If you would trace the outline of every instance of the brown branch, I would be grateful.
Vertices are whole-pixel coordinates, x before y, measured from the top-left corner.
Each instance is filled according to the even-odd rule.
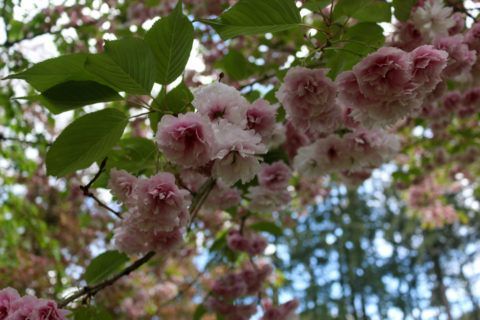
[[[246,84],[239,87],[239,90],[242,90],[249,87],[252,87],[254,84],[261,83],[270,79],[276,76],[274,75],[276,74],[267,74],[262,77],[258,79],[256,79]]]
[[[152,251],[146,254],[142,257],[134,262],[122,271],[113,277],[92,287],[87,286],[78,291],[67,298],[63,300],[58,304],[60,308],[67,306],[71,302],[83,296],[92,297],[105,288],[110,286],[114,284],[118,280],[123,277],[128,275],[149,261],[156,253]]]
[[[91,198],[101,207],[107,210],[112,213],[119,218],[122,219],[121,213],[113,209],[104,203],[96,196],[90,191],[90,189],[93,184],[100,176],[104,171],[106,166],[106,163],[108,158],[106,157],[101,163],[97,172],[90,182],[87,185],[83,186],[79,186],[82,191],[84,196]]]

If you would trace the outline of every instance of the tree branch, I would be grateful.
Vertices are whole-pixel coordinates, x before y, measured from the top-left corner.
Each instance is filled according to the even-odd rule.
[[[104,208],[119,218],[122,219],[121,213],[113,209],[104,203],[89,190],[90,188],[93,184],[100,176],[104,171],[106,166],[106,163],[108,158],[106,157],[101,163],[98,171],[92,179],[88,184],[84,186],[80,186],[80,188],[85,196],[93,199],[100,207]]]
[[[83,296],[87,296],[91,297],[93,296],[103,289],[112,285],[118,280],[123,277],[128,275],[149,261],[156,253],[152,251],[146,254],[141,258],[137,260],[130,265],[122,271],[113,277],[92,287],[87,286],[78,291],[62,301],[58,304],[60,308],[67,306],[71,302]]]

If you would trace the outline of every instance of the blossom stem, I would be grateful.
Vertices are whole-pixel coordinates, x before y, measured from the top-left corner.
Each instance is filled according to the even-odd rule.
[[[192,202],[190,209],[190,221],[188,226],[187,227],[187,233],[190,232],[192,226],[198,212],[203,204],[207,198],[209,194],[215,185],[216,182],[214,178],[209,178],[200,188],[199,192],[196,195]]]

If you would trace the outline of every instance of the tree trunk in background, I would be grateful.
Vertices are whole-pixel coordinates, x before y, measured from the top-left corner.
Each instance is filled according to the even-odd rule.
[[[437,253],[431,258],[433,258],[434,268],[434,273],[435,273],[438,285],[438,291],[440,296],[440,300],[443,304],[444,305],[448,320],[453,320],[453,318],[451,312],[451,308],[448,300],[446,294],[446,288],[444,282],[443,270],[442,270],[440,262],[440,258],[438,254]]]

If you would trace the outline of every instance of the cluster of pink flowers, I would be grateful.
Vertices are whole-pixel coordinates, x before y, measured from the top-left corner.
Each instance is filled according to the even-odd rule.
[[[287,187],[292,174],[290,169],[283,161],[278,161],[271,164],[263,164],[257,176],[258,178],[259,185],[249,188],[247,197],[250,199],[249,209],[259,212],[270,212],[281,209],[290,202],[291,198],[289,192],[287,191]]]
[[[389,134],[382,130],[368,130],[360,129],[346,134],[341,137],[335,134],[331,134],[323,138],[317,140],[313,143],[299,149],[294,161],[295,168],[304,175],[310,177],[316,177],[330,173],[350,171],[357,171],[377,167],[393,155],[399,150],[399,142],[395,135]]]
[[[268,264],[253,265],[253,264],[243,268],[241,271],[228,273],[213,283],[212,288],[212,296],[207,300],[206,305],[208,309],[221,315],[227,320],[248,320],[252,315],[256,313],[256,304],[234,304],[234,300],[242,297],[256,295],[261,289],[263,283],[272,272],[272,267]]]
[[[21,297],[15,289],[9,288],[0,290],[0,319],[3,320],[66,320],[69,312],[67,310],[59,309],[54,301],[50,300],[40,299],[29,295]]]
[[[297,308],[299,304],[298,300],[293,299],[275,307],[270,301],[264,301],[263,304],[264,310],[265,310],[261,320],[294,320],[294,313]]]
[[[229,248],[235,251],[240,251],[247,252],[250,256],[254,256],[263,253],[268,244],[266,240],[263,236],[256,234],[251,233],[247,234],[235,229],[229,231],[227,238],[227,244]]]
[[[336,98],[336,88],[334,82],[325,75],[327,70],[323,69],[309,69],[302,67],[294,67],[289,70],[282,85],[276,94],[277,99],[281,102],[290,120],[295,127],[302,128],[304,132],[309,132],[314,135],[319,135],[332,132],[338,127],[341,116],[341,112],[335,102]]]
[[[234,88],[221,83],[214,83],[195,90],[193,104],[197,111],[179,115],[175,117],[168,115],[163,116],[158,126],[157,137],[157,144],[160,150],[168,160],[184,168],[198,169],[210,168],[211,175],[222,180],[227,185],[232,185],[240,180],[245,183],[253,179],[260,168],[259,156],[266,153],[269,145],[275,137],[276,127],[276,107],[270,105],[266,100],[258,100],[251,104]]]
[[[453,206],[444,204],[439,201],[435,201],[434,203],[427,207],[422,210],[421,214],[421,218],[423,223],[428,227],[440,228],[446,225],[452,224],[458,221],[459,217],[456,211]]]
[[[352,71],[341,73],[336,80],[339,92],[338,97],[339,103],[343,106],[352,109],[351,116],[365,127],[376,127],[395,124],[399,120],[411,114],[421,106],[424,100],[437,86],[442,80],[442,74],[447,65],[448,53],[430,46],[426,45],[417,48],[409,53],[397,48],[389,47],[384,47],[369,55],[355,66]]]
[[[439,100],[423,104],[419,114],[422,118],[427,119],[432,129],[440,134],[451,122],[453,117],[456,116],[460,118],[469,118],[480,112],[480,87],[473,87],[463,92],[455,91],[449,91]]]
[[[129,209],[121,224],[115,231],[115,243],[120,250],[129,254],[145,253],[149,251],[168,252],[177,246],[182,240],[182,230],[186,225],[189,219],[188,209],[189,201],[189,193],[185,189],[181,189],[177,186],[173,175],[165,172],[146,179],[134,177],[125,171],[112,169],[109,184],[113,192]]]
[[[444,204],[440,199],[446,192],[446,190],[436,183],[431,177],[426,177],[421,183],[414,185],[409,189],[408,200],[410,207],[414,209],[418,214],[423,223],[428,227],[432,227],[439,228],[456,222],[459,218],[455,209],[450,205]]]

